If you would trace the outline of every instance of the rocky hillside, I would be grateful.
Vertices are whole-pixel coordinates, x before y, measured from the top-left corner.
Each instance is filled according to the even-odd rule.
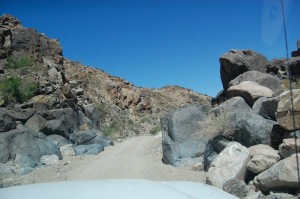
[[[300,71],[300,41],[297,42],[297,50],[292,53],[292,59],[275,59],[270,61],[262,55],[252,50],[231,50],[220,57],[220,72],[224,90],[213,101],[214,107],[210,109],[204,106],[188,106],[169,113],[161,120],[163,132],[162,140],[163,150],[163,162],[175,166],[190,166],[199,170],[207,172],[206,183],[215,186],[241,198],[294,198],[299,190],[299,185],[297,171],[297,156],[299,156],[300,144],[299,138],[300,122],[299,112],[300,108],[300,89],[299,85]],[[288,71],[290,75],[290,84],[287,78]],[[291,94],[289,89],[291,86]]]
[[[84,106],[93,105],[95,109],[99,114],[100,128],[105,134],[115,138],[121,138],[133,135],[152,132],[153,133],[159,129],[159,118],[164,114],[171,110],[190,104],[210,104],[210,97],[176,86],[172,86],[159,89],[150,89],[137,87],[125,80],[121,78],[113,76],[99,69],[88,67],[63,57],[62,48],[57,39],[51,39],[30,28],[22,27],[20,21],[16,18],[9,15],[5,15],[1,17],[1,30],[0,34],[1,38],[0,70],[3,79],[11,76],[21,78],[23,87],[32,87],[30,95],[23,99],[10,99],[2,93],[1,97],[2,101],[2,107],[7,107],[20,106],[20,104],[42,102],[48,109],[69,107],[84,110]],[[22,81],[26,79],[26,83]]]

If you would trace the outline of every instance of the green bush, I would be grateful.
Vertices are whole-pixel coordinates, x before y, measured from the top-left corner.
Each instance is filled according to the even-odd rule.
[[[38,88],[38,86],[35,82],[25,81],[18,77],[4,77],[0,82],[0,91],[2,94],[2,99],[6,102],[4,103],[8,104],[22,103],[33,97]]]
[[[10,69],[16,69],[26,67],[32,66],[33,64],[33,60],[30,56],[26,55],[13,55],[7,58],[7,62],[5,66],[5,68]]]

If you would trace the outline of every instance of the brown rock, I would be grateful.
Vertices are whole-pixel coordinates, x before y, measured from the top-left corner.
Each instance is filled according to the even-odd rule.
[[[272,97],[274,96],[274,92],[270,89],[266,87],[262,86],[257,83],[250,81],[244,81],[239,84],[234,86],[232,86],[227,90],[228,96],[233,97],[240,96],[244,98],[247,103],[251,106],[253,105],[255,101],[261,97]]]

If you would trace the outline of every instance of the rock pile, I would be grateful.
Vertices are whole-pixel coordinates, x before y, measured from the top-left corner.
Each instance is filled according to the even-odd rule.
[[[220,188],[241,198],[294,198],[299,188],[297,172],[296,149],[300,151],[300,140],[295,145],[295,136],[299,136],[300,124],[300,119],[298,115],[300,92],[296,79],[300,76],[297,53],[293,51],[293,58],[288,61],[280,59],[269,61],[262,55],[251,50],[232,50],[220,57],[221,79],[225,90],[218,95],[219,99],[213,99],[214,107],[206,109],[202,106],[198,107],[192,107],[188,106],[170,113],[161,119],[163,130],[162,144],[163,148],[163,162],[175,166],[188,165],[192,167],[196,165],[203,165],[203,169],[207,172],[207,179],[206,183]],[[291,95],[286,84],[288,69],[293,75],[292,81],[293,110],[291,103]],[[293,116],[295,120],[295,127],[293,123]]]

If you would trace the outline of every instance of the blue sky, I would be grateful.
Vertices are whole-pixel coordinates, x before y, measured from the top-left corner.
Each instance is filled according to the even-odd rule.
[[[168,85],[177,85],[191,89],[214,97],[222,88],[219,69],[219,57],[231,49],[253,49],[270,59],[285,56],[285,48],[282,24],[280,0],[135,0],[7,0],[0,0],[0,14],[9,13],[19,18],[24,26],[34,28],[52,38],[58,38],[63,48],[63,55],[75,61],[79,61],[85,65],[99,68],[113,75],[119,76],[138,86],[152,88],[157,88]],[[289,46],[290,51],[296,50],[296,40],[300,38],[300,0],[285,0]]]

